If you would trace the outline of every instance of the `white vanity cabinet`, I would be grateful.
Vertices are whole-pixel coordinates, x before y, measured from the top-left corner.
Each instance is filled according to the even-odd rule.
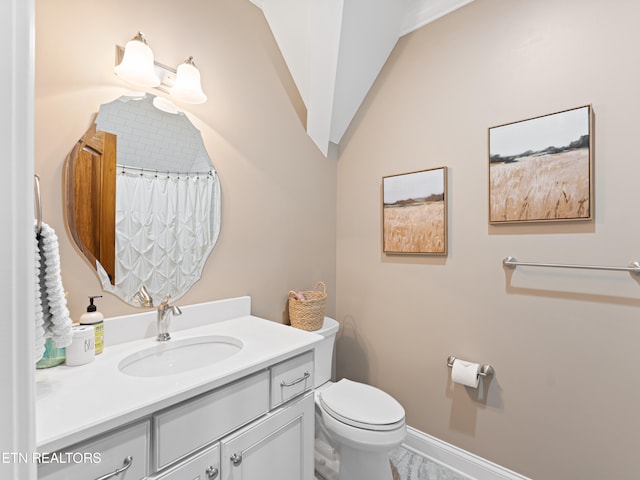
[[[91,455],[99,462],[79,461],[75,463],[41,463],[38,468],[38,480],[143,480],[262,480],[266,479],[291,480],[314,480],[314,444],[313,351],[308,351],[278,363],[266,366],[241,378],[146,415],[137,421],[64,449],[56,454]]]
[[[152,477],[156,480],[192,480],[262,480],[267,479],[290,480],[312,480],[314,475],[314,404],[312,388],[313,352],[307,352],[272,366],[268,370],[256,373],[237,382],[165,410],[154,415],[155,468],[160,469],[177,459],[187,459],[171,469],[170,476]],[[220,461],[215,463],[211,454],[196,467],[189,453],[213,441],[215,450],[219,445]]]

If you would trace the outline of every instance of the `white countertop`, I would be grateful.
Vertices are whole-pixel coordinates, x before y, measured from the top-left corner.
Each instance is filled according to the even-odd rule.
[[[51,452],[73,444],[150,414],[155,411],[233,381],[285,359],[308,350],[321,340],[322,336],[249,315],[244,315],[202,326],[171,332],[172,341],[206,335],[223,335],[235,337],[243,343],[243,348],[231,357],[213,364],[179,374],[157,377],[136,377],[123,374],[118,369],[119,362],[132,353],[159,344],[153,337],[106,346],[103,353],[96,356],[96,360],[88,364],[74,367],[61,366],[36,371],[36,441],[39,452]],[[179,319],[174,319],[173,324],[179,323]],[[105,336],[109,332],[105,325]]]

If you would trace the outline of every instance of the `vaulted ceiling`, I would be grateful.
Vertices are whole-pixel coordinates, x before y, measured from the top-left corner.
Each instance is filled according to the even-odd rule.
[[[399,38],[473,1],[469,0],[252,0],[263,12],[307,110],[307,133],[324,155],[328,154],[330,143],[338,144]]]

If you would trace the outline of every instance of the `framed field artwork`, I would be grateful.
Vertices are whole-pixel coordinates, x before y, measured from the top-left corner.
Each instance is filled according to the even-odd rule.
[[[447,172],[446,167],[432,169],[383,177],[383,252],[390,254],[424,254],[447,255]]]
[[[489,224],[523,222],[537,222],[591,220],[593,213],[593,115],[592,106],[588,105],[543,116],[489,128]]]

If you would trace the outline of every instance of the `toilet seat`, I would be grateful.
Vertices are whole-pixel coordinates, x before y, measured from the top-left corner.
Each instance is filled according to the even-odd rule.
[[[368,430],[381,431],[395,430],[403,426],[405,421],[405,412],[402,406],[390,395],[372,386],[356,382],[346,379],[342,379],[320,393],[320,403],[323,409],[336,420],[354,427]]]

